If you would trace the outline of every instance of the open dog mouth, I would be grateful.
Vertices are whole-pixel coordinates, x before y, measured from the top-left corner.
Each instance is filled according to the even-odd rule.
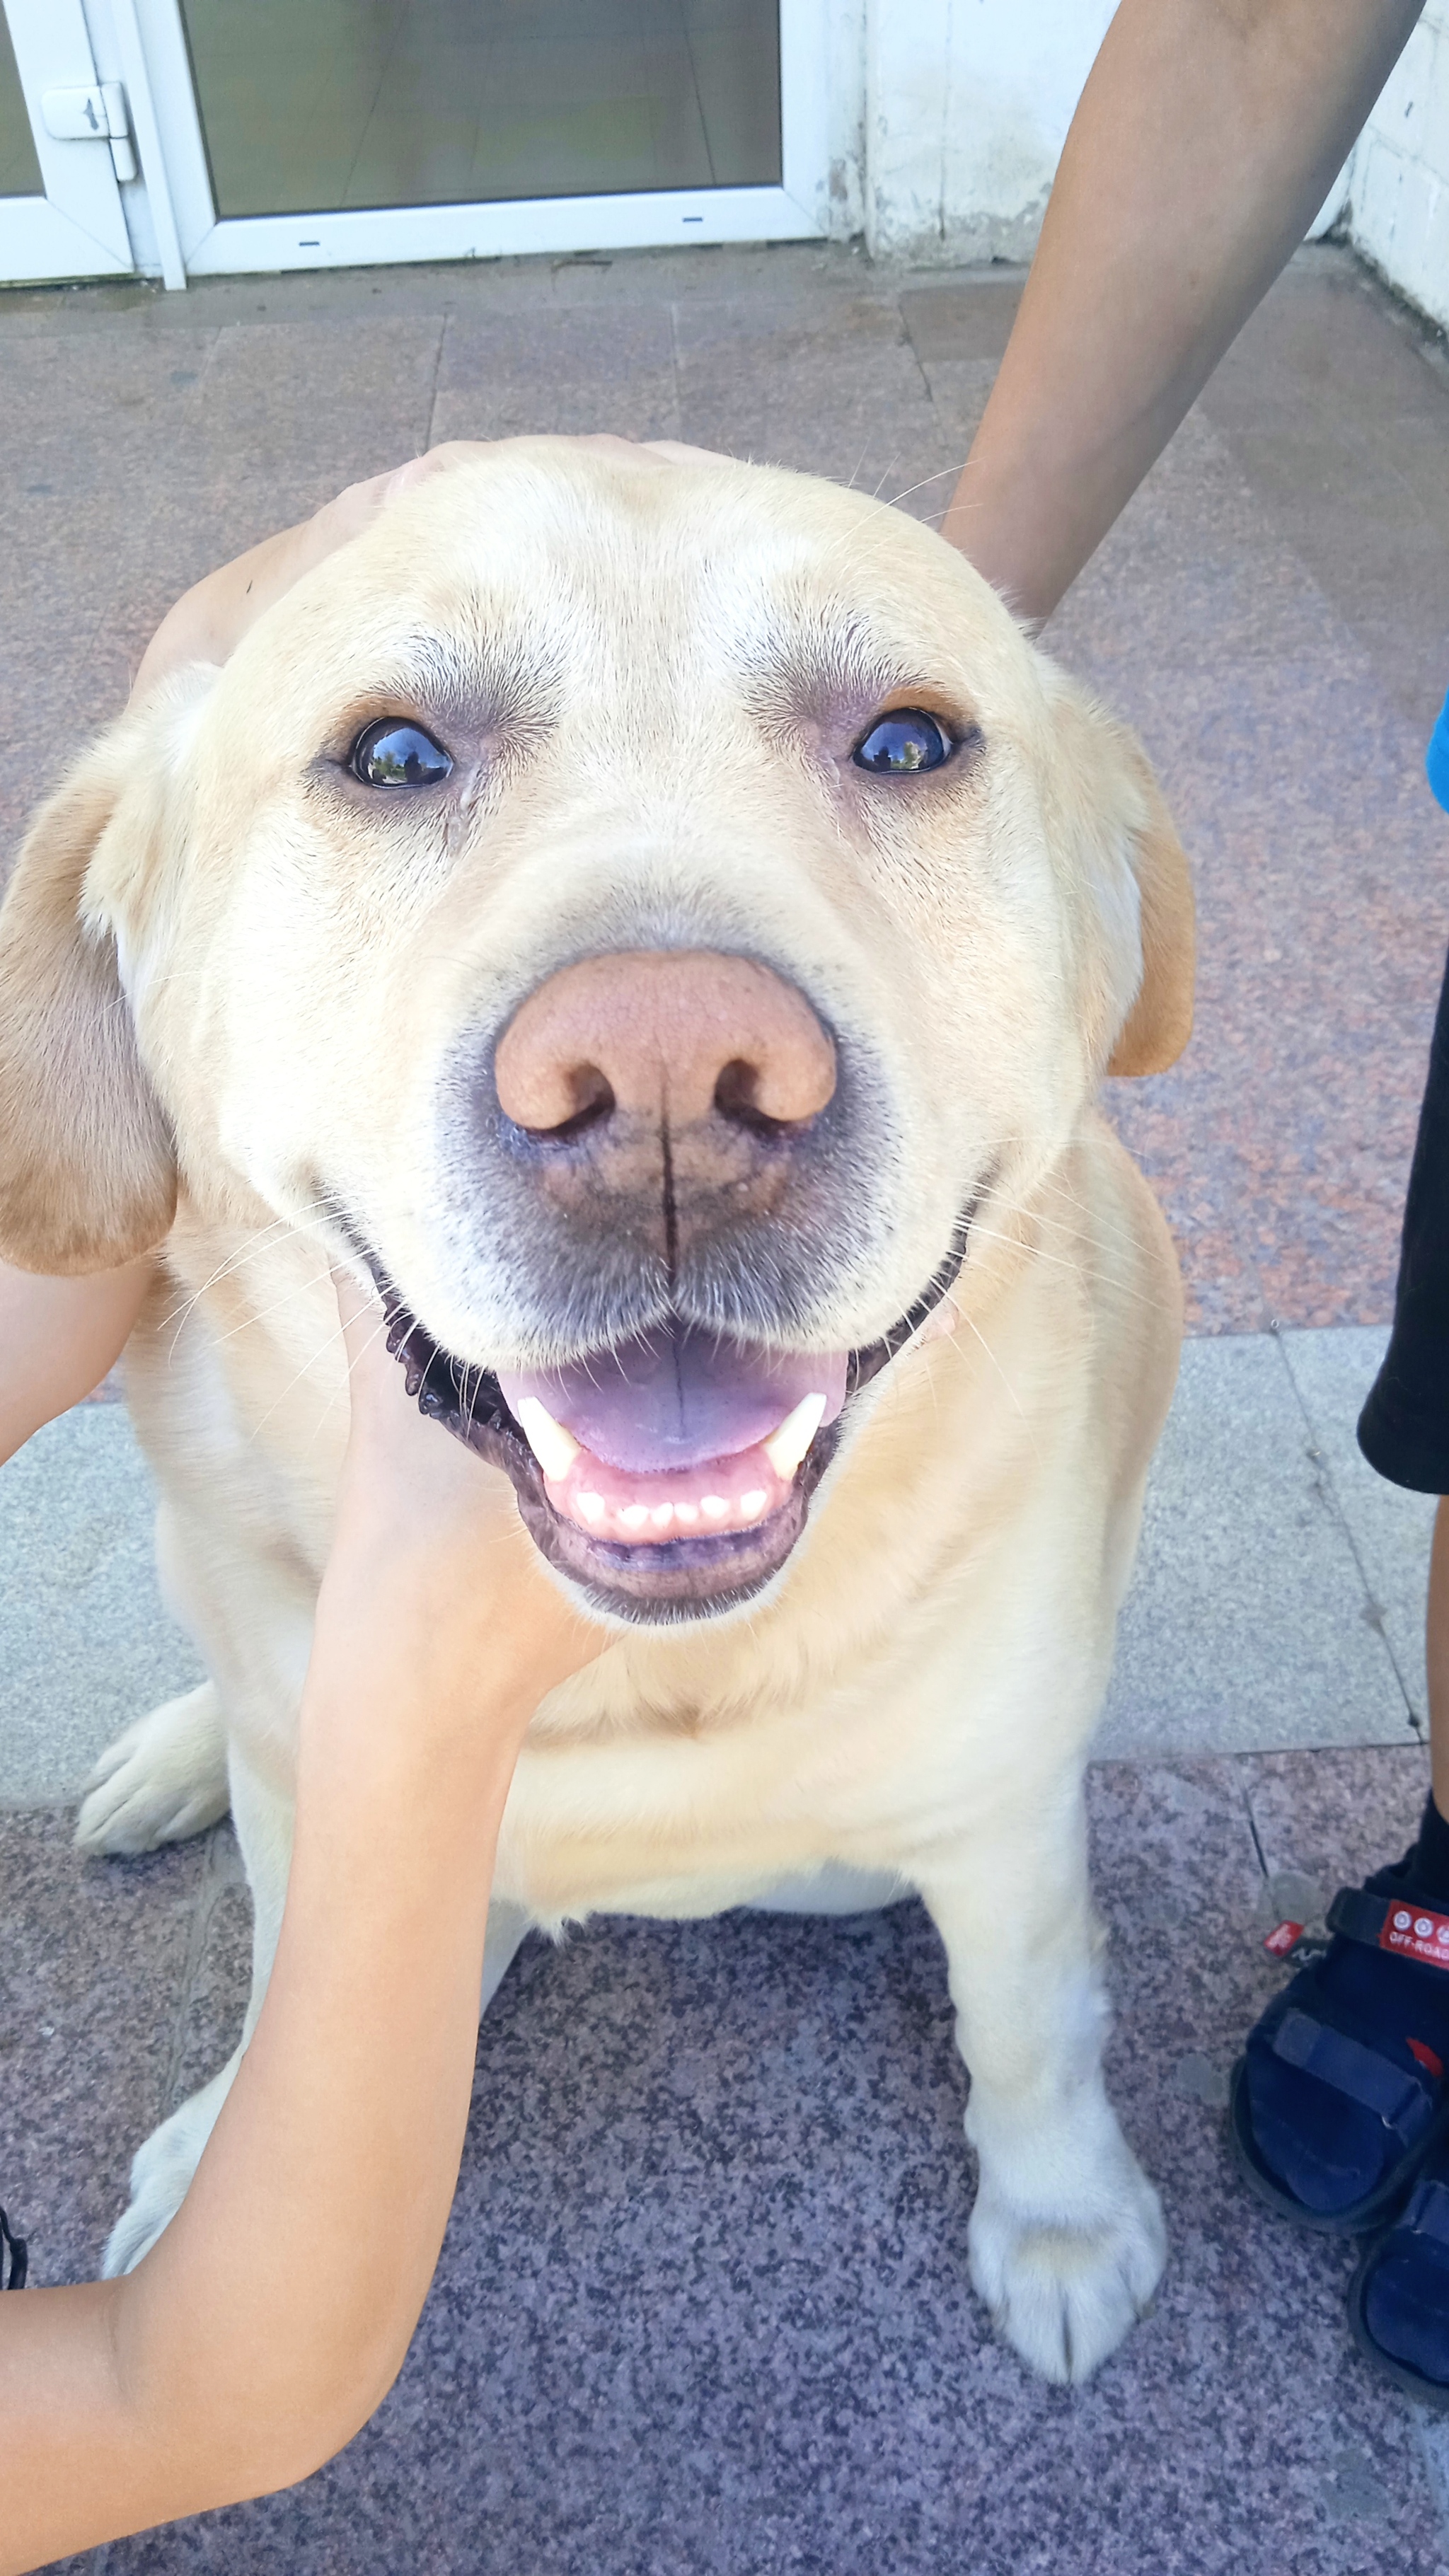
[[[546,1372],[490,1371],[467,1365],[439,1347],[371,1259],[386,1317],[387,1347],[404,1368],[407,1388],[422,1412],[509,1475],[526,1528],[547,1560],[581,1587],[598,1609],[646,1625],[717,1616],[754,1596],[784,1564],[804,1529],[811,1497],[835,1454],[852,1400],[909,1342],[952,1287],[965,1256],[975,1199],[958,1222],[949,1253],[919,1298],[880,1340],[849,1352],[778,1352],[672,1321]]]

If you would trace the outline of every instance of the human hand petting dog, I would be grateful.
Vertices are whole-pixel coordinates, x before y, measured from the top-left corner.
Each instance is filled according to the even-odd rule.
[[[224,662],[248,630],[307,572],[363,532],[389,503],[421,483],[513,442],[446,441],[420,456],[345,488],[304,522],[276,533],[195,584],[169,610],[142,657],[132,687],[133,700],[188,662]],[[559,444],[619,451],[647,467],[648,461],[717,461],[710,452],[674,441],[634,442],[608,432],[559,440]]]
[[[277,1961],[260,2019],[181,2211],[136,2271],[120,2279],[0,2299],[0,2419],[6,2423],[6,2508],[0,2536],[0,2576],[11,2576],[144,2527],[292,2484],[344,2446],[380,2403],[401,2365],[431,2278],[452,2198],[472,2088],[481,1971],[494,1845],[519,1745],[538,1700],[597,1653],[605,1637],[562,1600],[524,1535],[505,1480],[418,1415],[385,1348],[380,1308],[348,1277],[336,1278],[339,1318],[348,1353],[352,1412],[332,1555],[321,1590],[300,1723],[297,1832]]]

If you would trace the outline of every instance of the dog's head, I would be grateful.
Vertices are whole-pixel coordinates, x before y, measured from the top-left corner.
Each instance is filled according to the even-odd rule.
[[[508,1470],[537,1545],[598,1607],[644,1621],[703,1616],[749,1599],[783,1567],[860,1392],[950,1286],[982,1204],[1021,1202],[1061,1150],[1103,1069],[1145,1073],[1173,1060],[1191,1024],[1191,901],[1185,865],[1141,752],[1030,647],[991,590],[935,535],[860,496],[781,472],[524,440],[420,485],[274,607],[222,671],[196,671],[153,696],[102,739],[36,821],[0,918],[0,1252],[32,1268],[71,1272],[120,1262],[164,1236],[180,1185],[222,1217],[290,1219],[373,1270],[421,1401]]]

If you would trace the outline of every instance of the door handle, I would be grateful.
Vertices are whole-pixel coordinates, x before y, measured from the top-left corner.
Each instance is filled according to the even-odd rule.
[[[132,142],[124,87],[121,83],[108,82],[75,88],[52,88],[41,93],[41,117],[47,133],[56,140],[109,142],[117,180],[124,183],[137,177],[137,165]]]

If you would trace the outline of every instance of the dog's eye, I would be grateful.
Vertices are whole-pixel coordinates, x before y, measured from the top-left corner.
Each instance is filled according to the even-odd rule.
[[[350,756],[350,766],[356,778],[371,786],[385,788],[409,788],[436,784],[449,777],[453,764],[449,754],[422,728],[409,722],[386,720],[369,725],[358,738]]]
[[[915,774],[939,768],[949,757],[953,745],[940,722],[922,710],[895,710],[879,719],[857,745],[852,756],[855,764],[877,775]]]

